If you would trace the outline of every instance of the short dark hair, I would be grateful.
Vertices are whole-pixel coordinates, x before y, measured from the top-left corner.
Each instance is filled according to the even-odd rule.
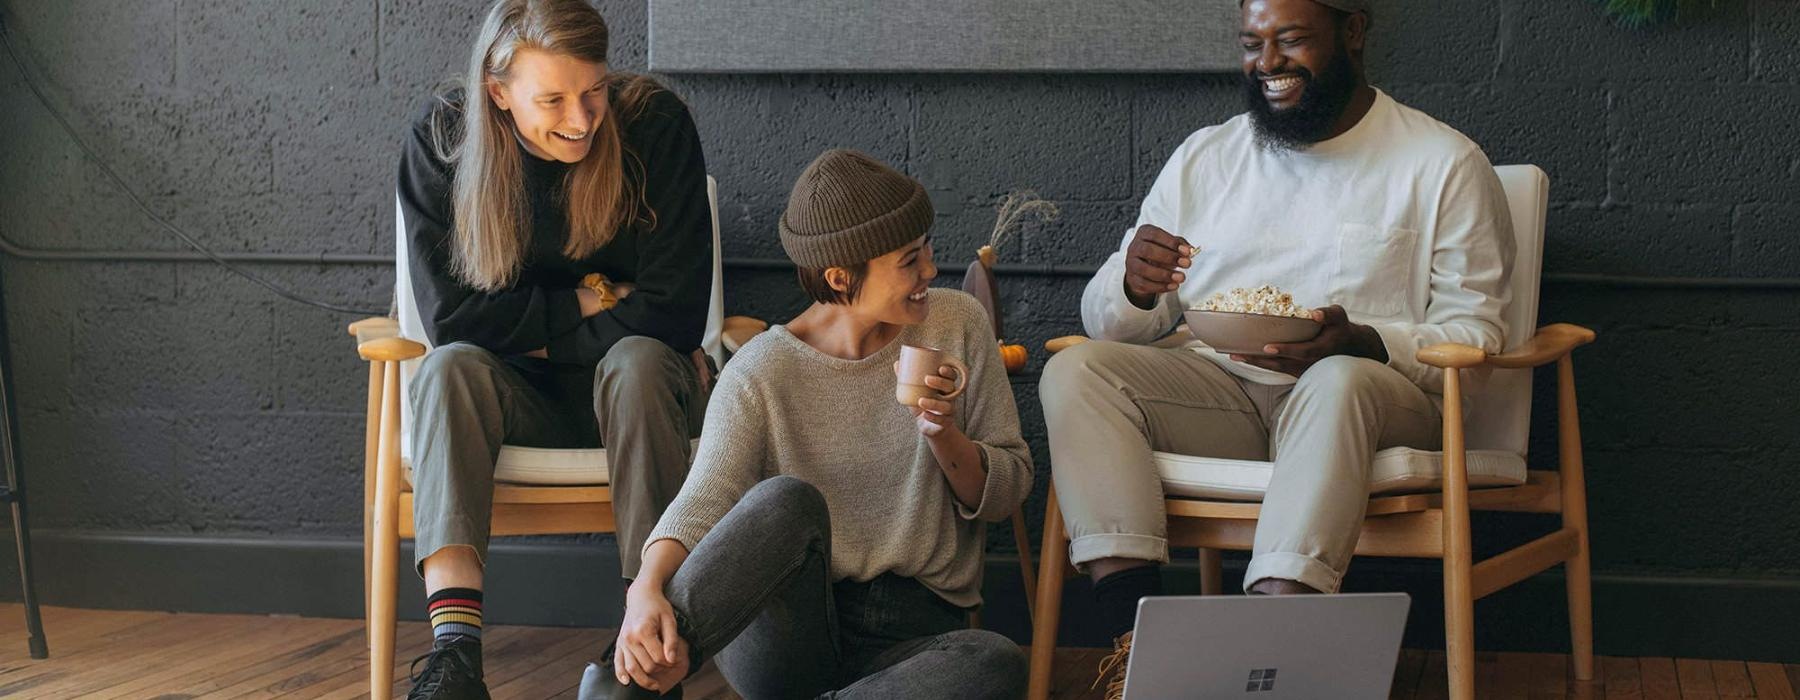
[[[810,299],[816,302],[831,304],[848,304],[854,301],[859,294],[868,270],[868,262],[866,261],[840,267],[850,275],[848,289],[841,292],[833,288],[825,278],[825,272],[832,268],[822,268],[816,269],[796,266],[796,273],[800,285]]]

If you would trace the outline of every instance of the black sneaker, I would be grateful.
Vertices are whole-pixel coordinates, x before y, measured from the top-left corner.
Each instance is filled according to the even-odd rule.
[[[614,645],[609,645],[603,653],[601,662],[591,662],[586,665],[578,690],[577,700],[649,700],[660,698],[680,700],[683,696],[680,683],[663,695],[632,683],[622,684],[617,680],[612,661],[615,649]]]
[[[489,700],[490,696],[483,680],[480,641],[471,638],[459,637],[452,641],[434,646],[433,650],[415,659],[412,664],[412,687],[407,700]],[[419,669],[423,661],[423,670]]]

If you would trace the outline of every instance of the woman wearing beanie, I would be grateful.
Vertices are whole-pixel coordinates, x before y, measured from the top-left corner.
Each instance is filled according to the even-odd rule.
[[[695,363],[710,300],[712,241],[703,156],[694,123],[680,100],[648,79],[608,71],[609,28],[587,0],[499,0],[490,10],[475,43],[463,87],[430,99],[407,133],[397,184],[402,233],[409,238],[411,293],[435,349],[423,359],[409,387],[417,564],[425,581],[436,644],[417,666],[411,698],[486,698],[480,652],[483,564],[488,538],[495,462],[502,444],[558,448],[606,446],[624,576],[635,577],[641,544],[686,476],[691,437],[698,434],[709,369]]]
[[[928,238],[933,211],[922,185],[863,154],[835,149],[820,156],[799,177],[780,223],[781,241],[814,303],[789,324],[773,326],[740,349],[718,381],[691,476],[650,536],[640,576],[629,589],[622,633],[602,666],[590,666],[581,686],[584,699],[649,697],[672,689],[705,659],[713,658],[735,690],[747,698],[1014,698],[1023,693],[1027,662],[1016,644],[993,632],[967,629],[967,612],[979,604],[985,523],[1009,517],[1030,491],[1031,464],[1011,392],[985,313],[974,299],[958,291],[927,288],[936,273]],[[903,345],[936,348],[968,365],[966,390],[949,402],[925,397],[910,407],[896,402],[896,365]],[[952,392],[954,371],[946,367],[926,382],[939,393]]]

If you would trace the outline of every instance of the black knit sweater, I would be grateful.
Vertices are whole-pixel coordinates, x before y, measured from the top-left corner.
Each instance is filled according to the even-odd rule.
[[[705,179],[705,163],[696,128],[685,105],[672,93],[660,90],[624,132],[625,147],[643,162],[643,200],[654,213],[655,228],[641,221],[625,224],[610,242],[583,260],[571,260],[561,253],[567,239],[566,178],[570,165],[536,158],[520,145],[530,212],[531,239],[522,273],[510,288],[486,294],[465,285],[449,272],[453,230],[452,181],[456,165],[440,159],[433,143],[432,119],[444,119],[444,134],[460,135],[462,93],[458,89],[429,101],[414,119],[406,139],[399,169],[398,198],[410,250],[412,292],[433,345],[467,341],[503,356],[518,355],[546,347],[552,364],[593,367],[617,341],[634,334],[653,338],[686,355],[701,343],[711,292],[712,224]],[[583,320],[576,294],[581,278],[592,272],[604,273],[614,283],[634,283],[636,290],[612,309]]]

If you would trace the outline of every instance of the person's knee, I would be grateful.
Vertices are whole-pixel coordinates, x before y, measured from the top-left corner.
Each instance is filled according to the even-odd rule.
[[[1348,397],[1363,395],[1376,388],[1379,381],[1380,373],[1394,371],[1379,362],[1365,358],[1340,355],[1325,358],[1313,364],[1298,378],[1294,391],[1299,392],[1323,393]]]
[[[1004,698],[1016,698],[1023,694],[1028,676],[1028,658],[1020,646],[1004,636],[988,630],[962,630],[952,634],[957,653],[967,659],[973,672],[981,675],[988,682],[977,685],[992,691],[983,697]]]
[[[658,371],[674,355],[674,351],[661,341],[645,336],[629,336],[616,342],[599,361],[596,371],[604,373],[636,374],[647,371]]]
[[[595,378],[597,394],[601,396],[634,401],[651,400],[660,395],[669,394],[678,365],[674,364],[676,357],[673,350],[659,340],[642,336],[630,336],[615,343],[596,366]]]
[[[491,371],[502,363],[493,352],[470,343],[455,342],[437,348],[426,354],[420,362],[413,381],[419,386],[429,386],[463,382]]]
[[[1108,385],[1099,370],[1112,362],[1127,346],[1117,343],[1102,341],[1090,341],[1072,346],[1053,355],[1044,367],[1039,385],[1040,398],[1047,411],[1059,407],[1072,407],[1082,402],[1082,396],[1095,388]]]
[[[497,409],[499,399],[498,374],[506,369],[503,363],[493,352],[472,344],[457,342],[436,348],[424,356],[410,384],[408,400],[417,420],[431,420],[430,416],[461,415],[474,412],[478,415]]]
[[[746,504],[750,504],[768,517],[795,524],[826,526],[829,521],[829,510],[824,496],[817,488],[802,479],[787,475],[778,475],[758,483],[747,492],[743,499]]]

